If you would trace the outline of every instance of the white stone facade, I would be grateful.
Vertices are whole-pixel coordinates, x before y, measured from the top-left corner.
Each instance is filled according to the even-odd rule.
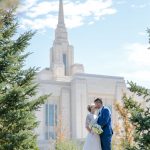
[[[64,21],[63,6],[62,0],[60,0],[59,9],[59,15],[58,24],[55,33],[55,39],[52,47],[50,51],[50,68],[43,69],[42,71],[38,73],[36,80],[37,83],[39,83],[39,87],[38,91],[39,95],[48,94],[52,94],[47,101],[41,108],[37,113],[37,117],[40,122],[39,128],[36,131],[38,134],[39,145],[42,150],[48,150],[48,146],[52,139],[56,139],[56,130],[60,117],[62,122],[61,130],[64,131],[66,138],[78,139],[82,139],[86,137],[87,133],[85,126],[85,120],[87,113],[87,105],[91,103],[95,98],[99,97],[103,99],[104,105],[110,107],[112,114],[113,125],[117,118],[117,115],[114,109],[114,103],[122,98],[122,94],[126,89],[124,78],[120,77],[107,76],[101,75],[88,74],[84,73],[84,68],[82,64],[74,64],[74,53],[73,46],[69,45],[67,32]]]

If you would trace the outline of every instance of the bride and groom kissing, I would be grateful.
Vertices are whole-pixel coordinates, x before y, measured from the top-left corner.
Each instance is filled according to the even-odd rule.
[[[111,122],[111,113],[108,107],[103,106],[103,102],[101,98],[96,98],[98,99],[95,99],[93,104],[89,105],[88,104],[87,110],[88,108],[89,113],[86,118],[86,129],[88,130],[88,134],[84,145],[83,148],[83,150],[111,150],[111,141],[113,133]],[[91,124],[95,124],[101,128],[103,132],[100,134],[98,134],[92,129]],[[95,114],[96,110],[98,110],[98,115]]]

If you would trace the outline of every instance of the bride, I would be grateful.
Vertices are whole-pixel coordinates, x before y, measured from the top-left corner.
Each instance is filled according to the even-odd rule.
[[[95,114],[95,109],[96,111],[95,106],[94,104],[90,104],[92,105],[88,105],[87,110],[88,108],[89,113],[86,118],[86,129],[88,130],[88,134],[84,145],[83,148],[83,150],[103,150],[101,149],[100,136],[97,134],[93,133],[93,131],[89,128],[89,124],[94,123],[98,122],[97,121],[97,116]]]

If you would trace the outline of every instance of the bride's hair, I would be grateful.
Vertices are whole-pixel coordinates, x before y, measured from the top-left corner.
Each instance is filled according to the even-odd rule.
[[[90,112],[91,112],[91,108],[96,105],[92,104],[91,104],[87,106],[87,110]]]
[[[91,111],[91,106],[89,105],[88,104],[87,109],[90,113]]]

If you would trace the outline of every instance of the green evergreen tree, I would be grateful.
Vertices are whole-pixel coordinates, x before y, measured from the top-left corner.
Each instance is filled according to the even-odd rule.
[[[145,106],[143,106],[136,100],[132,97],[128,97],[127,95],[124,95],[123,100],[123,104],[125,109],[127,109],[130,114],[129,120],[132,124],[134,127],[134,133],[133,138],[134,136],[134,141],[133,145],[128,145],[124,148],[127,150],[150,150],[150,91],[144,87],[138,86],[135,83],[131,82],[129,84],[129,90],[135,94],[142,97],[143,101],[141,102],[145,104]]]
[[[33,37],[34,33],[30,31],[22,34],[15,38],[16,36],[18,25],[15,14],[15,9],[0,9],[0,22],[2,23],[0,29],[0,150],[34,150],[38,149],[36,140],[37,136],[34,131],[38,124],[35,115],[35,111],[39,109],[40,105],[44,103],[45,99],[47,99],[48,95],[43,96],[35,98],[37,90],[37,85],[34,81],[37,70],[36,68],[23,69],[26,57],[30,54],[29,53],[25,54],[25,49],[29,44],[29,40]]]

